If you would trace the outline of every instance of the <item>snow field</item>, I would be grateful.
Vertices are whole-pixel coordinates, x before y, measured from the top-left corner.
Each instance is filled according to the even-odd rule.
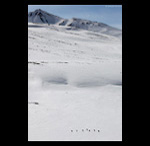
[[[67,30],[67,27],[49,26],[45,26],[37,27],[40,25],[36,25],[31,26],[28,27],[28,104],[28,141],[44,141],[46,140],[51,141],[55,140],[60,141],[67,140],[71,141],[73,140],[77,141],[84,140],[90,141],[91,140],[97,140],[101,141],[106,140],[115,140],[119,141],[122,140],[122,48],[121,39],[116,37],[88,31]]]

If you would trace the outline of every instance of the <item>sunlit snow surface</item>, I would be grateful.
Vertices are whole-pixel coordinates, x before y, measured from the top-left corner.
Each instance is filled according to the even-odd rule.
[[[106,141],[122,141],[122,42],[121,38],[114,37],[109,35],[83,30],[70,30],[68,27],[58,26],[37,25],[29,23],[28,26],[28,140],[31,141]]]

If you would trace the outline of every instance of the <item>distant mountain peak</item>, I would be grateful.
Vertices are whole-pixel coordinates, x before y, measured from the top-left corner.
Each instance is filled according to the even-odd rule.
[[[59,17],[49,13],[40,9],[36,9],[35,11],[31,12],[29,12],[28,17],[28,22],[37,23],[41,23],[39,24],[43,23],[50,24],[55,24],[59,22],[59,21],[63,19]]]

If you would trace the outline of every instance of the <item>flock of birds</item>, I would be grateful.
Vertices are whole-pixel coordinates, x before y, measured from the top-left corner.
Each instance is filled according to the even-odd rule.
[[[90,130],[92,129],[85,128],[87,129],[82,129],[81,132],[90,132],[94,131],[95,132],[100,132],[99,128],[98,130],[94,129]],[[71,130],[71,132],[79,132],[79,130],[75,129],[77,130]]]

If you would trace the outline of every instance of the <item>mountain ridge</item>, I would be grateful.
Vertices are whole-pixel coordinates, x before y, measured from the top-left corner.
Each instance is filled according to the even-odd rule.
[[[79,18],[65,19],[55,15],[49,13],[40,9],[36,9],[35,11],[31,12],[28,13],[28,22],[42,24],[54,25],[65,26],[75,29],[80,29],[92,31],[99,32],[110,35],[114,36],[118,36],[121,37],[122,35],[122,30],[119,29],[108,25],[107,24],[95,21],[88,20]]]

